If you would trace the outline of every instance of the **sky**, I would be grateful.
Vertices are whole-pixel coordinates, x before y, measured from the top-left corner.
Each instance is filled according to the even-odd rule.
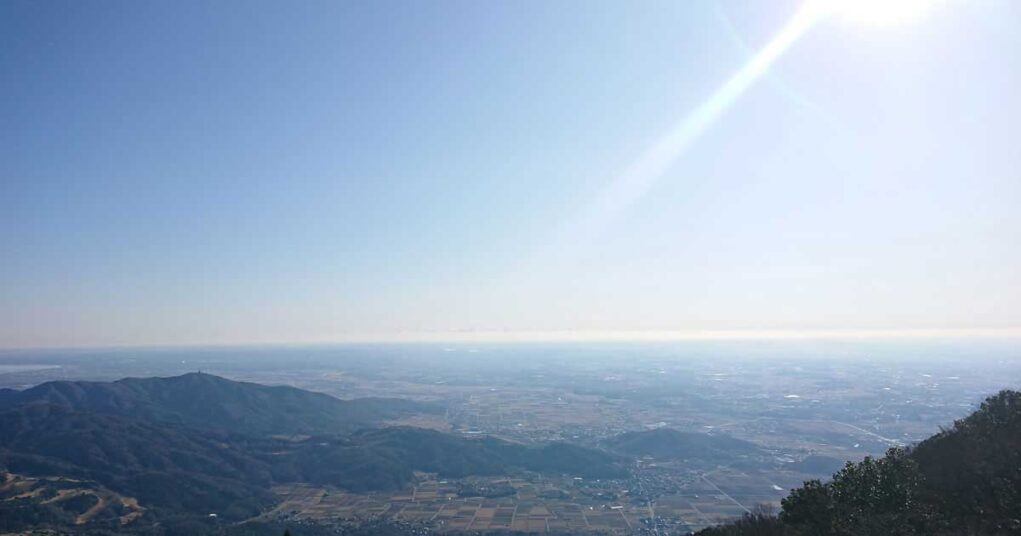
[[[1021,325],[1021,7],[1010,0],[944,1],[895,24],[873,24],[829,14],[805,26],[778,48],[774,40],[804,8],[798,1],[484,2],[36,1],[0,2],[0,347],[266,343],[541,335],[886,333],[1015,334]]]

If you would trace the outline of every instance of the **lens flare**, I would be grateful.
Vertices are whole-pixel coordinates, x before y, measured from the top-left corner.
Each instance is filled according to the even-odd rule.
[[[901,24],[920,17],[933,6],[934,0],[815,0],[821,4],[824,10],[842,19],[861,24],[880,26],[885,26]]]
[[[614,180],[610,182],[579,217],[569,222],[559,234],[570,237],[572,242],[585,242],[588,238],[598,236],[617,214],[625,211],[648,193],[670,168],[708,128],[712,125],[750,88],[812,27],[822,19],[835,18],[873,25],[891,25],[922,16],[938,0],[807,0],[771,40],[703,102],[675,124]]]
[[[647,194],[669,169],[709,127],[719,120],[747,90],[766,74],[776,61],[827,12],[814,0],[803,5],[768,43],[756,53],[712,94],[688,114],[681,118],[619,176],[609,183],[578,220],[570,222],[564,234],[571,236],[573,241],[584,241],[599,234],[617,214],[626,210]]]

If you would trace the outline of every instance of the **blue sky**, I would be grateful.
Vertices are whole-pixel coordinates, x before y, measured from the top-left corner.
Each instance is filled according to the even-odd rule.
[[[939,2],[921,16],[885,27],[826,17],[805,33],[634,199],[604,214],[595,209],[641,156],[672,130],[774,37],[799,8],[799,2],[687,2],[68,2],[6,1],[0,10],[0,346],[46,346],[340,341],[476,333],[748,332],[1017,330],[1021,323],[1021,151],[1017,150],[1021,105],[1021,7],[1007,1]]]

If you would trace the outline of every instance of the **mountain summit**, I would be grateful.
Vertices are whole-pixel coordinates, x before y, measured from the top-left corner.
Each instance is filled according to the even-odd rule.
[[[196,372],[173,377],[129,378],[111,382],[67,381],[48,382],[23,391],[6,390],[0,393],[0,409],[17,405],[42,403],[66,407],[77,411],[138,418],[154,422],[182,424],[255,434],[296,434],[341,433],[378,425],[386,420],[417,413],[434,413],[442,410],[438,406],[401,399],[373,398],[343,400],[321,393],[312,392],[289,386],[270,386],[230,380],[214,375]]]

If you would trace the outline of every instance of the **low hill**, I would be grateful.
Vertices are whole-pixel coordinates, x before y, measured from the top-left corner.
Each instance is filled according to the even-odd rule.
[[[331,484],[357,491],[401,488],[410,482],[414,471],[437,473],[442,477],[457,478],[473,475],[493,475],[512,474],[523,470],[551,474],[566,474],[588,478],[612,478],[626,476],[624,459],[601,451],[560,443],[532,446],[521,445],[492,438],[470,439],[436,431],[410,427],[392,427],[375,430],[365,430],[350,436],[335,438],[313,438],[301,443],[288,446],[289,469],[297,472],[288,478],[319,484]]]
[[[365,430],[353,436],[356,441],[375,451],[390,452],[421,470],[439,473],[444,476],[459,477],[474,474],[499,474],[511,469],[523,469],[538,472],[567,474],[589,478],[612,478],[625,476],[624,459],[605,452],[560,442],[550,443],[538,446],[526,446],[491,438],[468,439],[430,430],[408,427],[392,427],[375,430]]]
[[[779,518],[761,515],[750,516],[733,524],[708,529],[699,533],[706,536],[800,535],[902,535],[1021,534],[1021,391],[1003,391],[984,402],[974,413],[914,447],[890,449],[884,457],[866,459],[859,463],[848,463],[828,482],[810,481],[783,500]]]
[[[659,428],[653,430],[623,433],[610,439],[605,444],[610,450],[637,457],[648,456],[659,459],[670,460],[701,460],[709,462],[726,462],[743,457],[763,455],[762,448],[750,442],[724,435],[684,432],[668,428]]]
[[[305,434],[350,432],[360,428],[378,425],[386,420],[410,414],[442,412],[438,406],[400,399],[373,398],[345,400],[288,386],[267,386],[253,383],[233,381],[210,374],[190,373],[179,376],[163,378],[129,378],[112,382],[63,381],[48,382],[23,391],[6,390],[0,393],[0,408],[36,403],[64,406],[76,411],[139,418],[147,421],[182,424],[255,434]]]

